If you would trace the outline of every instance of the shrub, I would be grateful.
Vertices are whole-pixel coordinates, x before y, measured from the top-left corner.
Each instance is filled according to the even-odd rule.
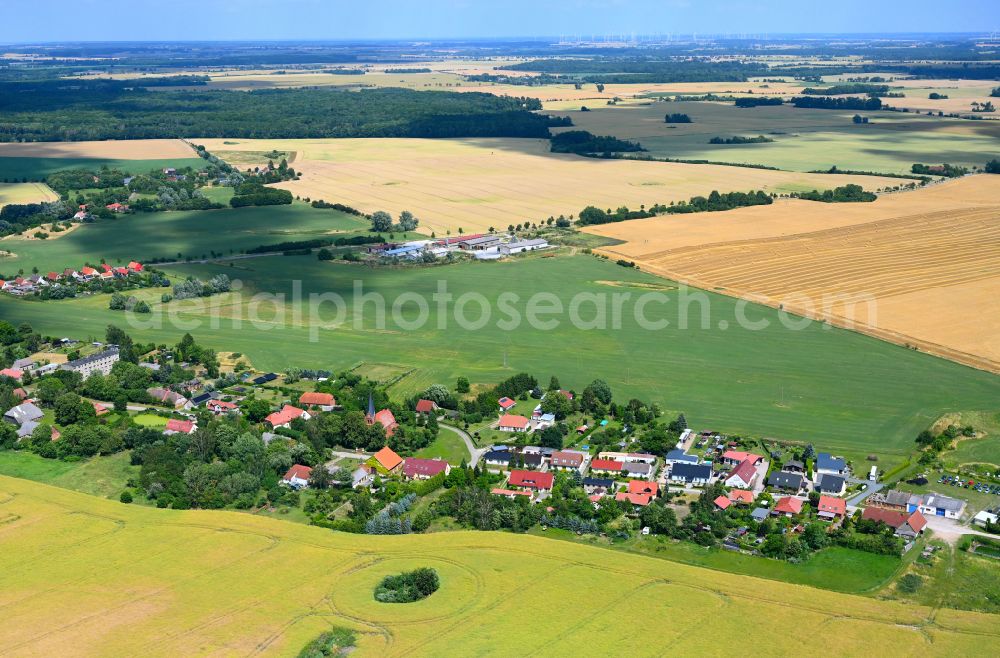
[[[346,655],[356,643],[356,636],[352,630],[344,628],[335,628],[324,633],[310,643],[298,654],[298,658],[321,658]]]
[[[920,588],[923,583],[923,578],[916,574],[910,573],[903,576],[898,582],[897,587],[899,590],[905,593],[915,593]]]
[[[120,502],[125,504],[129,504],[133,502],[133,497],[130,491],[126,490],[121,493],[120,498]]]
[[[438,574],[434,569],[427,567],[384,578],[375,589],[374,597],[377,601],[387,603],[403,603],[414,602],[425,598],[436,591],[440,585]]]

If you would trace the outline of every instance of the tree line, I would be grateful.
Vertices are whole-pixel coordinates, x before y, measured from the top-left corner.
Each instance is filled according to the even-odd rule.
[[[617,222],[634,219],[651,217],[662,214],[682,214],[700,212],[712,212],[729,210],[742,207],[773,204],[773,197],[767,193],[762,191],[720,193],[713,190],[707,197],[695,196],[689,200],[667,205],[657,204],[647,209],[643,206],[640,210],[634,211],[623,205],[613,212],[611,209],[603,210],[594,206],[588,206],[578,214],[577,225],[593,225]]]
[[[274,89],[245,92],[224,90],[164,90],[154,92],[111,81],[78,81],[71,90],[59,85],[0,82],[0,141],[61,141],[193,137],[284,138],[329,137],[548,137],[550,125],[570,125],[569,120],[532,113],[542,108],[538,99],[505,97],[490,94],[386,88],[351,91],[332,89]]]

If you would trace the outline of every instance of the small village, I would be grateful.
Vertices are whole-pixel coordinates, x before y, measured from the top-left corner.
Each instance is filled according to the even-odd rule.
[[[553,386],[543,392],[527,374],[512,378],[529,391],[494,398],[492,416],[463,413],[441,406],[440,390],[398,405],[370,386],[363,407],[348,413],[333,392],[367,386],[357,378],[316,371],[293,376],[247,369],[222,375],[213,384],[204,365],[172,362],[179,350],[156,348],[133,364],[122,361],[120,345],[95,342],[85,345],[64,337],[52,345],[79,357],[49,363],[23,357],[0,373],[18,386],[12,390],[19,403],[4,411],[4,422],[15,430],[16,444],[31,444],[39,453],[56,455],[68,427],[57,428],[41,399],[46,381],[72,374],[80,380],[80,404],[87,408],[76,423],[102,422],[119,412],[156,444],[236,425],[258,436],[265,451],[281,450],[292,463],[277,473],[277,483],[289,493],[268,493],[269,505],[299,504],[301,494],[309,497],[313,523],[364,532],[385,532],[386,521],[376,507],[358,519],[363,525],[349,525],[360,501],[381,500],[383,512],[410,495],[410,504],[433,491],[475,483],[501,506],[514,505],[528,522],[618,536],[630,526],[638,536],[665,534],[714,543],[727,550],[787,559],[801,558],[800,546],[817,548],[833,540],[858,549],[899,555],[907,552],[928,529],[955,533],[966,520],[986,530],[996,529],[997,505],[968,514],[966,501],[934,491],[915,493],[885,487],[876,464],[859,473],[842,457],[801,445],[780,454],[754,451],[746,439],[688,428],[681,417],[671,425],[675,438],[661,450],[642,450],[643,443],[628,425],[655,413],[642,409],[611,413],[587,415],[572,411],[582,402],[575,392]],[[150,384],[140,392],[146,402],[86,397],[94,382],[129,377],[136,366]],[[306,438],[319,427],[346,424],[352,412],[363,420],[361,444],[309,449]],[[469,455],[458,464],[444,458],[411,454],[442,431],[460,436]],[[413,531],[412,519],[395,515],[389,533]],[[290,399],[272,395],[294,378],[301,392]],[[322,513],[330,492],[350,514]],[[1000,484],[968,483],[981,492],[1000,493]],[[621,437],[616,445],[601,444],[601,433]],[[192,340],[187,352],[203,362],[213,357],[199,354]],[[956,478],[942,473],[937,483],[946,485]],[[172,381],[155,380],[176,369]],[[38,451],[39,432],[47,433]],[[336,389],[349,381],[354,388]]]
[[[95,266],[85,265],[78,269],[68,267],[59,272],[36,273],[26,276],[19,275],[8,280],[0,279],[0,291],[19,297],[40,293],[47,289],[58,289],[64,287],[84,286],[96,283],[100,285],[116,281],[138,280],[145,270],[142,264],[134,260],[123,266],[113,266],[103,262]]]

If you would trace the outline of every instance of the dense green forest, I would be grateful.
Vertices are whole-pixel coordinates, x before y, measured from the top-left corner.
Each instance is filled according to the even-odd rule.
[[[150,91],[113,81],[95,81],[69,85],[63,84],[16,82],[0,82],[0,141],[59,141],[191,137],[287,138],[356,137],[549,137],[549,125],[570,125],[567,119],[554,119],[530,112],[542,108],[537,99],[502,97],[489,94],[383,88],[351,92],[333,89],[282,89],[251,91],[189,90]]]
[[[561,133],[551,137],[551,151],[557,153],[573,153],[580,154],[634,152],[646,150],[638,143],[609,136],[596,136],[587,131],[575,130]]]
[[[585,82],[616,83],[628,83],[728,81],[744,81],[750,76],[767,74],[767,66],[756,64],[746,64],[739,62],[712,62],[693,60],[659,60],[643,58],[601,58],[597,59],[546,59],[530,61],[506,66],[507,70],[531,71],[552,74],[565,74],[576,75]]]
[[[743,98],[737,98],[734,103],[736,107],[747,108],[762,106],[769,106],[782,105],[784,100],[780,97],[747,97]]]
[[[880,99],[876,98],[848,97],[810,97],[804,96],[793,98],[791,102],[794,106],[800,108],[824,109],[839,110],[867,110],[872,111],[882,109],[882,103]]]
[[[889,92],[889,86],[885,85],[862,83],[847,83],[826,87],[814,88],[810,87],[803,89],[801,93],[808,95],[831,96],[849,94],[868,94],[876,96],[884,95]]]

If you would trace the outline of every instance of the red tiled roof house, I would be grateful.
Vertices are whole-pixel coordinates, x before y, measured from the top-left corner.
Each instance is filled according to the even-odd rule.
[[[324,411],[331,411],[336,404],[334,396],[328,393],[314,392],[304,392],[299,399],[299,404],[306,408],[318,408]]]
[[[408,479],[429,479],[441,473],[447,475],[450,471],[450,466],[447,461],[440,459],[426,459],[409,457],[404,462],[403,471],[403,476]]]
[[[286,473],[282,479],[282,483],[297,489],[307,487],[313,469],[307,466],[295,464]]]

